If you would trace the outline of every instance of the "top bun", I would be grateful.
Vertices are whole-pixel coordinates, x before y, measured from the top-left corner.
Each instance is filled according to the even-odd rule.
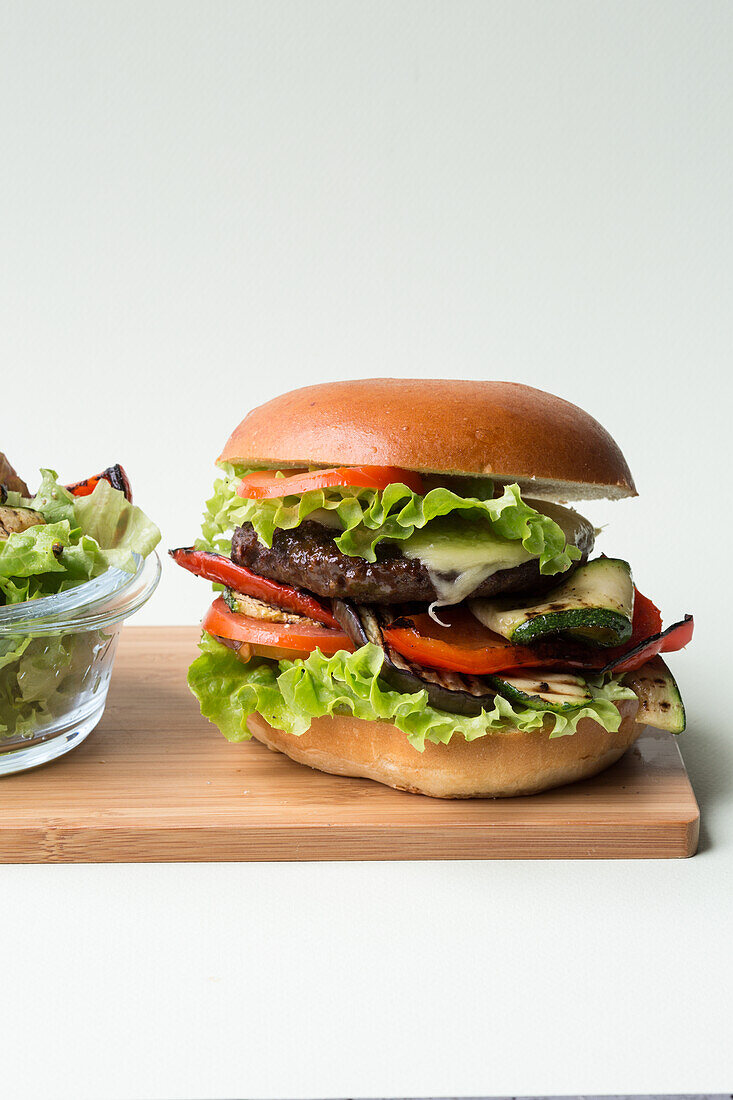
[[[489,476],[500,482],[517,482],[533,496],[557,500],[614,499],[636,495],[634,481],[619,446],[600,424],[577,406],[541,390],[511,382],[376,378],[321,384],[290,391],[252,410],[232,433],[218,461],[253,467],[275,468],[353,465],[390,465],[433,474]]]

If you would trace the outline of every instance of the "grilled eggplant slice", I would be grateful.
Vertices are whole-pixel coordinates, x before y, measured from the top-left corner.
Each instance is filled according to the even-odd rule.
[[[384,653],[381,677],[388,685],[401,692],[411,694],[425,690],[430,705],[446,712],[475,717],[483,710],[492,707],[496,694],[484,679],[462,675],[448,670],[430,669],[409,662],[386,644],[379,618],[374,609],[356,605],[340,600],[333,600],[333,614],[357,647],[370,643],[380,647]]]
[[[518,645],[530,643],[538,639],[562,633],[597,646],[614,646],[623,644],[631,637],[634,591],[629,564],[621,559],[598,558],[577,568],[573,575],[531,604],[517,605],[516,598],[500,600],[476,599],[468,604],[476,618],[490,629]]]

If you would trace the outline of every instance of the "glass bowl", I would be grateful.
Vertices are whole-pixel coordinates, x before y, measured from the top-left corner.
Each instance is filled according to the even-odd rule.
[[[154,552],[144,560],[136,555],[137,570],[132,574],[113,569],[66,592],[10,606],[0,606],[0,777],[50,762],[78,746],[97,725],[104,711],[117,642],[123,621],[142,607],[156,589],[161,573],[160,559]]]

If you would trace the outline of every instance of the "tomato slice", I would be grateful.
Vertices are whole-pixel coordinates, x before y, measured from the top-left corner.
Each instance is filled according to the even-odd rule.
[[[312,490],[337,486],[368,488],[382,490],[392,483],[403,483],[421,496],[424,492],[422,478],[416,472],[397,467],[383,466],[356,466],[352,467],[339,467],[309,472],[305,471],[285,472],[285,477],[277,476],[278,471],[256,471],[243,477],[237,491],[240,496],[249,499],[267,499],[301,494]]]
[[[176,563],[191,572],[215,583],[223,584],[238,592],[254,597],[274,606],[303,615],[332,627],[338,627],[337,622],[329,608],[314,597],[293,587],[264,578],[224,556],[210,552],[181,547],[168,552]]]
[[[328,657],[341,650],[353,651],[353,644],[344,632],[315,622],[289,623],[275,623],[256,619],[232,612],[222,598],[218,597],[207,611],[202,623],[203,629],[210,634],[251,645],[271,647],[275,651],[286,651],[281,656],[291,653],[306,655],[318,649]]]

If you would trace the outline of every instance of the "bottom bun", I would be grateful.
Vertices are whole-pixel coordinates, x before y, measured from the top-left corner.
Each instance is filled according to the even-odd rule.
[[[258,713],[250,716],[247,724],[253,736],[274,751],[282,752],[296,761],[322,771],[340,775],[367,778],[398,789],[440,798],[506,797],[532,794],[592,776],[616,762],[636,739],[644,726],[635,723],[636,700],[625,700],[617,704],[623,720],[617,733],[609,733],[591,719],[580,720],[575,734],[551,739],[547,730],[527,732],[509,728],[469,742],[457,735],[446,745],[426,742],[422,754],[412,747],[404,733],[391,724],[343,716],[316,718],[305,733],[298,737],[272,727]]]

